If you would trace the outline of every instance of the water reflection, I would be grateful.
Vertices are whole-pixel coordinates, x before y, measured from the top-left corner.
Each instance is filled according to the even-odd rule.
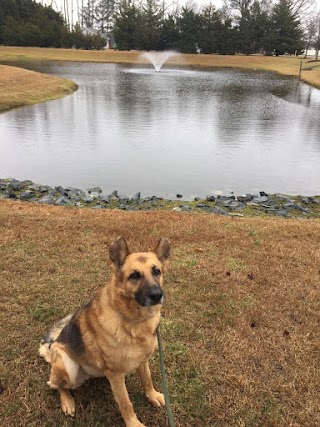
[[[168,69],[158,73],[146,68],[108,64],[43,63],[35,64],[23,64],[36,70],[72,78],[79,84],[79,90],[66,98],[8,112],[0,116],[1,151],[0,164],[1,176],[13,176],[19,179],[31,179],[43,183],[84,188],[98,184],[107,192],[117,189],[126,194],[141,191],[146,194],[154,193],[169,196],[178,192],[190,196],[207,194],[217,190],[225,191],[229,189],[239,193],[261,191],[313,194],[320,193],[320,121],[320,91],[295,80],[267,73],[232,70],[201,71]]]

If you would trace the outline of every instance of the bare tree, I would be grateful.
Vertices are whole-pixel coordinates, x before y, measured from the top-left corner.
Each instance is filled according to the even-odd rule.
[[[70,24],[69,13],[69,9],[67,0],[64,0],[64,16],[67,26],[71,25]]]
[[[316,36],[318,23],[317,22],[317,17],[314,17],[314,16],[310,18],[309,19],[306,23],[306,27],[305,31],[306,41],[305,55],[304,58],[308,57],[307,56],[307,53],[311,46],[314,44]]]
[[[319,53],[320,47],[320,11],[319,11],[316,18],[317,24],[315,37],[315,41],[316,57],[315,59],[318,60]]]
[[[306,26],[311,17],[315,15],[316,5],[316,0],[290,0],[291,2],[292,12],[297,16],[298,16],[302,25]]]
[[[93,27],[94,21],[94,10],[96,6],[96,1],[94,0],[87,0],[87,5],[82,8],[81,13],[82,23],[84,23],[86,27],[91,28]]]
[[[229,8],[236,11],[240,13],[240,16],[243,16],[249,9],[253,1],[254,0],[227,0],[226,3],[228,4]]]
[[[313,11],[315,6],[315,0],[291,0],[292,8],[293,13],[302,17]]]
[[[115,12],[116,2],[115,0],[98,0],[95,6],[93,15],[94,21],[96,25],[102,33],[109,35],[111,29],[113,25],[113,17]]]

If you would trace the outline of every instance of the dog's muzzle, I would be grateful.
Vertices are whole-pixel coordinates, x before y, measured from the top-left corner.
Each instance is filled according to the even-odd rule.
[[[164,294],[160,286],[158,285],[152,285],[150,286],[146,286],[136,293],[135,298],[136,301],[139,305],[144,306],[151,306],[159,304],[162,304],[164,300]]]

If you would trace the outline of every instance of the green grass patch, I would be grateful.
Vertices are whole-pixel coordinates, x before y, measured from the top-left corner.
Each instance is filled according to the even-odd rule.
[[[227,260],[226,265],[228,269],[234,272],[241,272],[245,270],[246,269],[246,265],[245,262],[240,259],[233,257],[229,257]]]

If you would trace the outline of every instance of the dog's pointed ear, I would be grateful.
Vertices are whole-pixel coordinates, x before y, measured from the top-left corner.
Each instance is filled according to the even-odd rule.
[[[171,247],[170,242],[168,239],[161,237],[158,243],[153,252],[155,252],[159,260],[163,263],[169,259],[171,251]]]
[[[123,265],[126,258],[130,253],[128,246],[124,238],[120,237],[118,239],[114,241],[110,248],[110,258],[113,263],[118,269]]]

